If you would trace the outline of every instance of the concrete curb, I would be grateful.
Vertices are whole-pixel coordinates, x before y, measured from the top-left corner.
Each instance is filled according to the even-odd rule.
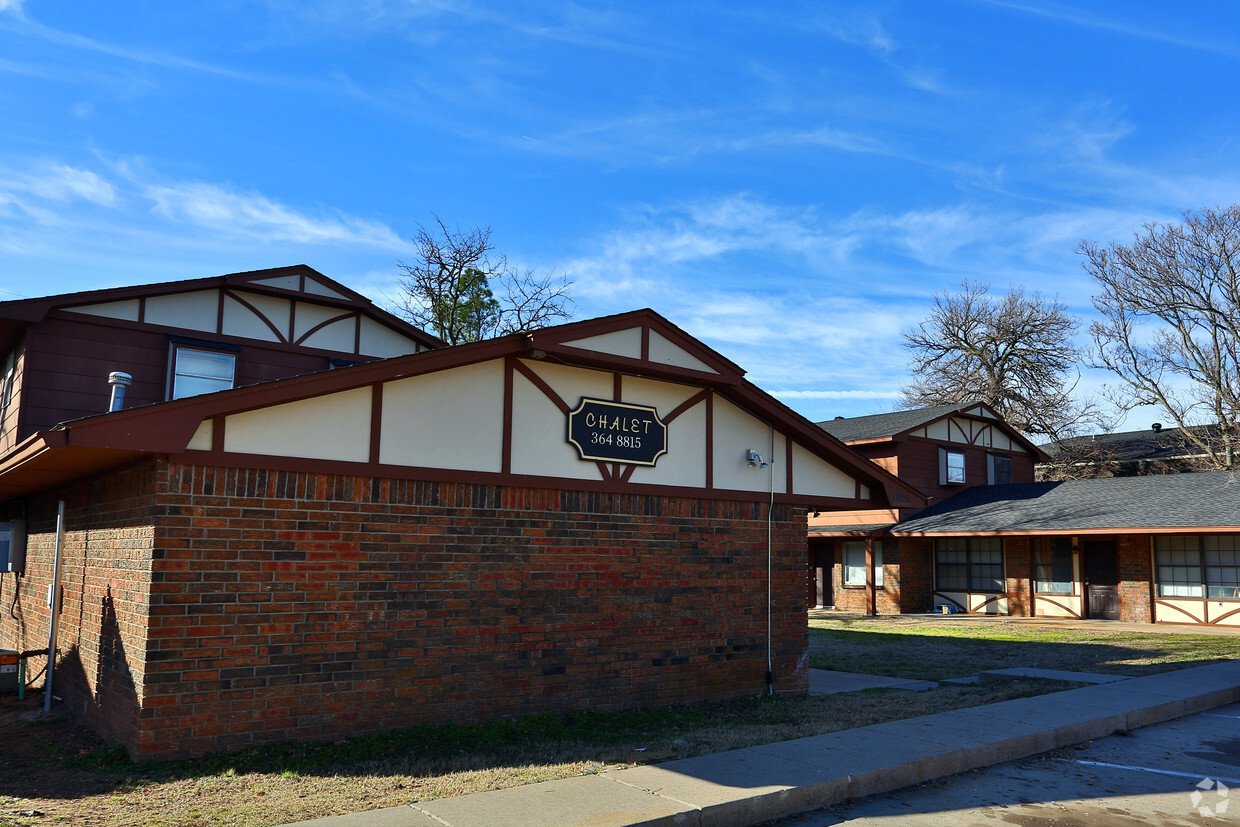
[[[741,827],[986,766],[1013,760],[1240,701],[1240,660],[1222,663],[783,742],[587,776],[414,804],[409,806],[301,822],[295,827],[478,827],[500,823],[514,827]]]

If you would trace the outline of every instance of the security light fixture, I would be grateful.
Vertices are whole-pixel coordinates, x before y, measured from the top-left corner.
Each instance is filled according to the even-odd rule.
[[[746,453],[746,458],[747,466],[751,468],[757,467],[766,468],[769,464],[762,456],[753,449],[748,449]]]

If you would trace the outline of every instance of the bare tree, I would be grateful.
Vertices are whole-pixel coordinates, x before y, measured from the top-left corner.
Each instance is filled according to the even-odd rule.
[[[1063,302],[1013,288],[1002,298],[990,297],[988,284],[965,281],[959,292],[937,294],[929,318],[904,334],[904,346],[910,350],[913,381],[902,389],[901,405],[910,408],[979,401],[990,405],[1017,429],[1029,435],[1068,436],[1098,413],[1092,405],[1078,403],[1071,397],[1080,374],[1074,374],[1081,354],[1071,341],[1080,324]]]
[[[1096,365],[1114,373],[1122,382],[1107,390],[1113,402],[1124,410],[1147,404],[1159,407],[1204,455],[1211,468],[1236,468],[1240,411],[1240,205],[1224,209],[1185,213],[1183,224],[1147,223],[1130,244],[1102,246],[1084,241],[1077,249],[1086,259],[1083,265],[1101,289],[1093,303],[1103,318],[1090,326]],[[1190,427],[1203,424],[1218,425],[1213,430]]]
[[[449,345],[463,344],[510,333],[532,330],[571,317],[570,282],[551,273],[540,276],[529,270],[517,270],[510,267],[504,255],[495,253],[490,227],[475,227],[467,232],[450,228],[438,216],[432,229],[419,225],[418,232],[412,240],[417,250],[417,261],[411,264],[397,262],[403,275],[399,283],[403,294],[397,301],[399,310],[414,323],[430,330]],[[502,292],[497,298],[495,288]]]

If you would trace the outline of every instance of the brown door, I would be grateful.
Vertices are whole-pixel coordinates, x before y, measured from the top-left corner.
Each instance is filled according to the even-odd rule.
[[[1112,541],[1085,541],[1083,548],[1083,562],[1085,587],[1086,617],[1097,619],[1119,620],[1120,614],[1119,587],[1119,577],[1116,544]]]
[[[809,607],[828,607],[833,605],[832,586],[832,569],[834,558],[834,547],[830,544],[811,544],[809,551],[809,593],[808,597]]]

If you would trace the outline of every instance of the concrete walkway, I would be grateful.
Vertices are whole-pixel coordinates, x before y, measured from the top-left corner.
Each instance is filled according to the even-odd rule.
[[[867,727],[664,763],[414,804],[408,806],[300,822],[299,827],[587,827],[626,827],[633,825],[692,827],[744,827],[844,800],[890,791],[929,780],[1039,753],[1240,701],[1240,661],[1232,661]]]
[[[857,673],[809,669],[809,694],[818,695],[826,695],[880,688],[894,688],[918,691],[936,687],[937,683],[929,681],[894,678]]]

